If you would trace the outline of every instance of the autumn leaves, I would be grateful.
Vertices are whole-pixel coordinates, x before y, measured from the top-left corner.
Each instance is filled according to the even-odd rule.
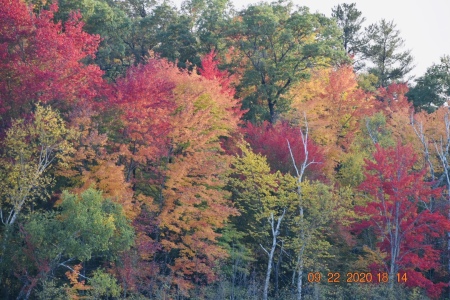
[[[75,298],[224,298],[237,299],[302,298],[316,292],[326,298],[338,295],[337,288],[306,282],[308,272],[374,272],[390,274],[390,293],[403,288],[393,285],[395,273],[408,272],[408,285],[423,288],[433,298],[442,292],[448,273],[443,267],[444,233],[450,230],[440,185],[448,184],[448,140],[450,130],[447,111],[440,109],[433,114],[413,114],[405,84],[395,83],[378,89],[367,86],[341,56],[335,23],[323,16],[280,4],[255,6],[230,22],[232,34],[223,39],[237,47],[204,53],[200,66],[182,70],[174,63],[154,56],[134,61],[123,74],[105,79],[98,65],[92,64],[100,39],[83,31],[79,13],[75,13],[63,23],[55,22],[56,5],[35,15],[22,2],[0,0],[0,155],[0,204],[1,214],[0,283],[1,297]],[[338,297],[347,298],[353,290],[340,289]],[[277,20],[265,27],[260,20]],[[257,37],[257,50],[249,37]]]

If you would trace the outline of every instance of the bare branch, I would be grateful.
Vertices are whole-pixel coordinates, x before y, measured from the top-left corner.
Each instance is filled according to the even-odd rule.
[[[73,272],[74,272],[79,276],[85,279],[89,280],[91,279],[83,275],[78,271],[75,270],[69,266],[64,264],[65,263],[61,263],[58,265],[63,266],[67,268]]]

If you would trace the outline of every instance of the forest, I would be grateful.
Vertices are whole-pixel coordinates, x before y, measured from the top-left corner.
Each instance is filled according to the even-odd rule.
[[[286,0],[262,2],[236,10],[229,0],[185,0],[180,7],[162,0],[0,0],[0,299],[228,299],[232,300],[387,299],[450,299],[450,109],[450,55],[445,55],[414,80],[409,75],[415,63],[393,19],[368,24],[354,2],[330,7],[331,18]]]

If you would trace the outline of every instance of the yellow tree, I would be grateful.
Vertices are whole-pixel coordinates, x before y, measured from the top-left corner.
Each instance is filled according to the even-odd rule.
[[[58,114],[49,107],[44,107],[38,104],[34,114],[30,120],[19,119],[14,121],[10,129],[6,132],[6,136],[2,143],[3,151],[0,163],[1,218],[4,225],[9,226],[14,224],[25,205],[33,201],[35,197],[43,195],[46,187],[50,184],[52,179],[46,172],[55,164],[65,165],[68,156],[73,150],[70,140],[74,133],[66,127],[64,122]]]
[[[283,251],[283,245],[289,237],[281,233],[291,212],[290,207],[296,198],[295,187],[296,186],[295,179],[289,175],[284,175],[280,172],[272,173],[265,157],[259,154],[253,153],[251,149],[245,145],[241,145],[240,148],[242,155],[236,158],[233,164],[233,174],[230,178],[229,182],[235,192],[236,201],[243,216],[242,220],[249,224],[240,226],[248,229],[247,235],[256,241],[267,255],[267,264],[262,298],[265,300],[268,299],[270,281],[276,248],[281,248],[280,252]]]
[[[327,158],[326,163],[327,169],[331,172],[339,161],[343,152],[347,151],[356,133],[359,129],[359,121],[363,116],[371,114],[376,104],[374,97],[360,89],[359,89],[353,69],[349,66],[343,66],[337,69],[316,69],[309,82],[300,84],[291,90],[289,96],[292,100],[291,111],[286,117],[294,122],[301,123],[303,116],[303,112],[307,112],[311,138],[317,143],[324,146],[325,154]]]

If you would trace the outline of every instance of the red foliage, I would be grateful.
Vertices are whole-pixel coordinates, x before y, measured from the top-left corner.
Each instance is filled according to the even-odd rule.
[[[356,233],[369,228],[380,238],[377,246],[387,254],[385,272],[389,272],[390,266],[395,266],[394,270],[408,272],[408,279],[406,285],[426,288],[430,296],[435,297],[440,294],[444,283],[434,283],[424,276],[424,272],[439,268],[440,250],[434,248],[432,243],[434,239],[441,238],[450,228],[450,222],[441,214],[430,210],[431,205],[430,199],[440,197],[441,189],[432,190],[430,183],[423,182],[423,178],[426,173],[425,169],[417,172],[413,170],[417,160],[411,147],[398,145],[394,148],[384,149],[376,145],[377,150],[373,155],[374,161],[366,160],[366,180],[359,186],[360,190],[371,196],[373,200],[363,207],[355,207],[357,214],[369,217],[354,227]]]
[[[384,110],[388,115],[392,112],[396,112],[403,109],[408,108],[412,110],[413,105],[407,99],[405,95],[409,90],[408,86],[404,83],[393,83],[386,88],[380,87],[377,92],[379,99],[383,102],[380,108]]]
[[[203,57],[201,61],[201,66],[198,71],[201,76],[209,80],[217,80],[222,88],[223,92],[228,94],[233,97],[236,91],[230,86],[231,80],[229,73],[225,70],[221,72],[218,68],[219,62],[216,58],[216,52],[212,51]]]
[[[292,127],[287,122],[283,122],[272,125],[268,121],[258,126],[247,122],[247,127],[242,129],[244,135],[246,140],[250,145],[255,153],[261,154],[267,157],[268,162],[274,172],[278,170],[284,173],[288,173],[295,174],[295,171],[288,147],[287,140],[289,141],[297,166],[301,164],[305,158],[305,153],[302,139],[299,128]],[[325,159],[320,148],[310,139],[308,139],[307,147],[308,149],[309,161],[317,162],[309,166],[306,172],[306,176],[312,180],[323,178],[322,168]]]
[[[199,74],[208,80],[215,81],[220,85],[221,89],[221,93],[226,95],[230,97],[234,97],[236,92],[234,88],[231,84],[233,78],[227,70],[221,71],[218,68],[220,61],[216,59],[216,52],[212,51],[203,57],[201,61],[201,66],[199,69]],[[237,106],[233,107],[232,111],[240,120],[247,111],[245,110],[241,110],[241,105],[239,101]]]
[[[111,100],[111,103],[117,105],[122,112],[121,118],[123,125],[122,139],[120,142],[121,153],[125,161],[127,175],[126,177],[127,181],[131,180],[131,173],[140,165],[145,165],[150,161],[167,154],[168,141],[168,134],[173,127],[170,122],[170,117],[175,107],[172,95],[175,84],[169,75],[173,68],[168,62],[161,60],[149,60],[146,65],[139,65],[129,69],[125,78],[118,79],[115,86],[116,90],[116,97]]]
[[[105,84],[101,77],[103,72],[96,65],[85,65],[81,61],[95,55],[100,40],[99,36],[87,34],[82,29],[83,25],[80,13],[73,13],[64,25],[53,22],[53,16],[57,9],[57,5],[53,3],[48,11],[42,10],[37,17],[23,1],[15,0],[0,0],[0,113],[7,113],[6,118],[15,117],[28,113],[32,103],[39,101],[44,102],[55,101],[60,108],[69,105],[73,107],[85,105],[100,95],[105,91]]]

